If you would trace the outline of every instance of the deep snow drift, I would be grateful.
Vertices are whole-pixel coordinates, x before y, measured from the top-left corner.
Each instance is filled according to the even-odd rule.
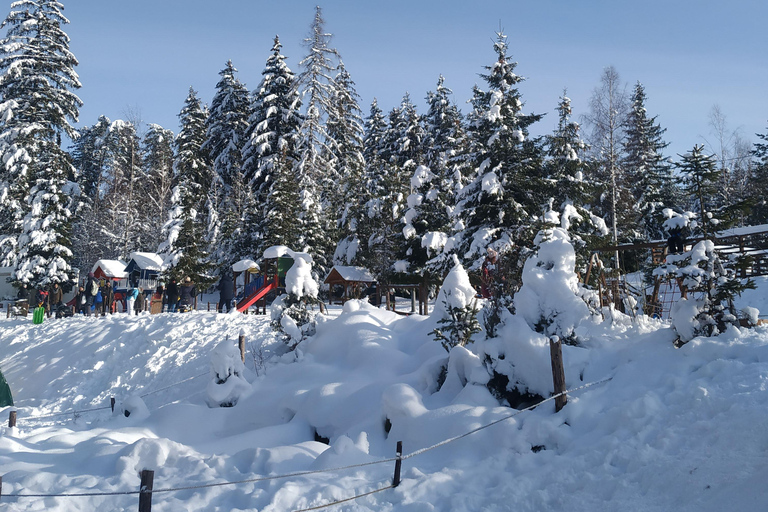
[[[481,385],[482,361],[474,354],[478,343],[454,349],[450,354],[428,333],[436,327],[437,317],[405,317],[351,301],[318,324],[316,334],[290,353],[276,337],[266,316],[205,313],[171,314],[51,320],[35,327],[30,320],[0,319],[0,366],[14,393],[19,425],[7,428],[8,410],[0,411],[0,467],[3,510],[137,510],[138,495],[21,498],[9,494],[137,492],[140,469],[155,470],[153,509],[165,511],[208,510],[290,511],[313,507],[387,487],[392,481],[394,462],[356,466],[395,457],[396,441],[403,441],[404,456],[511,415],[515,416],[462,438],[404,460],[401,486],[338,505],[331,510],[390,511],[613,511],[617,510],[682,511],[763,510],[768,504],[768,489],[764,484],[768,459],[768,328],[733,329],[716,338],[698,338],[677,350],[672,345],[674,334],[667,324],[646,319],[633,322],[625,316],[580,327],[585,348],[563,347],[569,389],[609,378],[613,379],[569,395],[569,404],[556,415],[552,401],[522,413],[503,406]],[[209,390],[223,359],[214,352],[223,340],[235,344],[241,332],[248,343],[243,375],[250,385],[233,408],[209,408]],[[510,363],[538,389],[551,385],[546,338],[526,334],[523,322],[503,334],[515,341]],[[740,302],[768,312],[768,281],[758,279],[758,289],[747,292]],[[288,474],[305,473],[291,477],[200,488],[192,487]],[[447,364],[447,377],[439,389],[440,369]],[[115,414],[108,409],[111,395],[118,399]]]

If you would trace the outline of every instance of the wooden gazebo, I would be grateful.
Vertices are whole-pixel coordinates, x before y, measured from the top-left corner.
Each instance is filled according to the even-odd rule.
[[[336,299],[342,305],[348,300],[354,298],[359,298],[364,290],[378,283],[368,270],[362,267],[350,266],[334,266],[325,279],[324,283],[329,285],[330,290],[329,303],[333,304]],[[342,287],[343,291],[340,296],[335,296],[334,288],[338,286]]]

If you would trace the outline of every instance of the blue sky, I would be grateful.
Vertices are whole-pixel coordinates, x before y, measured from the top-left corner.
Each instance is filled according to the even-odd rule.
[[[731,129],[738,129],[753,142],[755,133],[768,132],[768,59],[765,54],[765,23],[768,19],[768,1],[625,1],[486,0],[402,1],[335,0],[321,3],[328,31],[334,34],[332,44],[339,50],[362,98],[361,106],[366,114],[374,96],[385,111],[397,105],[407,91],[423,113],[425,92],[433,89],[441,73],[463,111],[483,66],[493,63],[492,40],[500,25],[509,37],[510,53],[518,64],[517,73],[527,78],[520,86],[526,111],[549,114],[532,130],[547,134],[556,124],[555,106],[565,87],[577,114],[583,113],[605,67],[612,64],[630,88],[638,79],[646,87],[648,111],[666,128],[670,155],[686,151],[709,135],[708,115],[712,106],[718,103]],[[178,132],[178,113],[191,85],[205,102],[211,101],[219,72],[230,58],[249,89],[257,87],[275,34],[279,34],[288,65],[295,71],[306,51],[301,42],[308,33],[317,1],[207,0],[62,0],[71,24],[67,26],[83,87],[78,93],[84,102],[79,126],[92,125],[101,113],[115,120],[138,110],[144,120]]]

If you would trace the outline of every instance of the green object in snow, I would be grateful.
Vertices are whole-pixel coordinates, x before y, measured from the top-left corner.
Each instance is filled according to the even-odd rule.
[[[33,318],[33,323],[36,324],[42,324],[44,320],[45,314],[45,308],[43,307],[39,307],[34,309]]]
[[[0,407],[12,406],[14,405],[12,395],[10,388],[1,371],[0,372]]]
[[[277,260],[278,277],[283,278],[286,276],[286,272],[293,266],[294,262],[293,258],[287,257],[279,257]]]

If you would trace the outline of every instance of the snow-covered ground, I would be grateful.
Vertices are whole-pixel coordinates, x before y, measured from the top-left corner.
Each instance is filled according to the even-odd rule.
[[[768,327],[728,331],[717,338],[698,338],[677,350],[673,346],[674,333],[666,324],[646,319],[597,323],[582,333],[586,348],[563,347],[568,388],[611,379],[571,394],[565,408],[557,414],[551,401],[524,413],[502,406],[464,372],[474,371],[471,351],[452,351],[446,382],[438,391],[438,376],[449,355],[428,333],[437,326],[435,317],[401,316],[351,301],[318,325],[317,334],[290,353],[276,337],[265,316],[205,312],[51,320],[35,326],[30,319],[0,319],[0,366],[13,391],[19,418],[16,428],[5,427],[9,409],[0,411],[0,468],[3,511],[138,510],[139,471],[154,469],[153,511],[286,511],[306,509],[390,486],[397,441],[403,441],[402,483],[398,486],[338,505],[328,510],[423,511],[751,511],[768,509],[768,340]],[[208,408],[207,400],[213,349],[226,340],[235,345],[241,332],[248,341],[244,375],[251,387],[233,408]],[[768,281],[762,279],[740,301],[768,312]],[[549,350],[531,344],[529,375],[547,382],[547,370],[534,374]],[[431,450],[408,455],[509,416],[513,417]],[[15,497],[11,494],[97,494],[61,497]],[[109,409],[110,396],[118,400],[115,413]]]

